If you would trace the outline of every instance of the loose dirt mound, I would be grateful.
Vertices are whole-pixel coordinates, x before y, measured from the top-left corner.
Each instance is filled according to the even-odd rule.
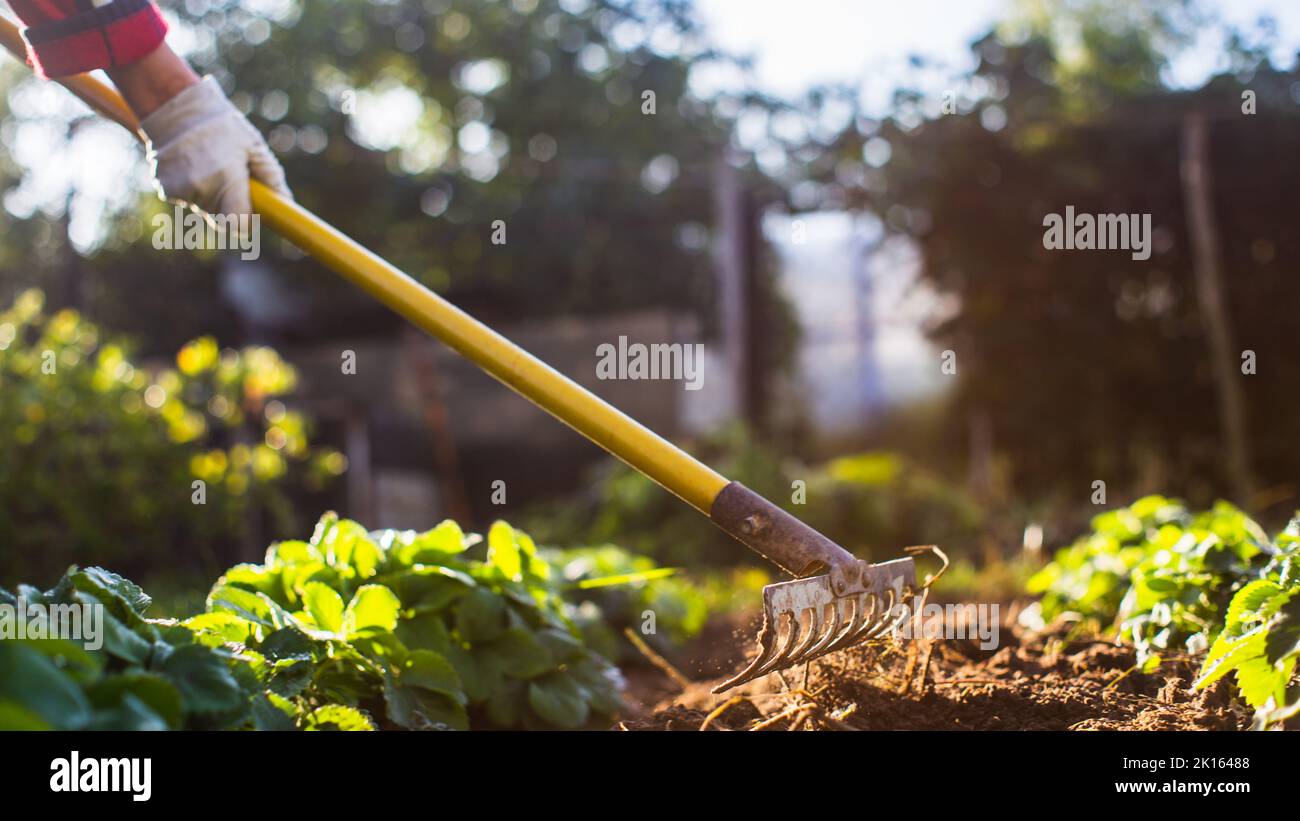
[[[1224,680],[1202,693],[1190,691],[1197,667],[1193,661],[1170,661],[1151,674],[1136,672],[1134,650],[1101,641],[1067,641],[1068,629],[1064,626],[1039,634],[1004,627],[1000,649],[990,654],[969,641],[947,640],[875,643],[813,661],[808,671],[796,668],[716,696],[708,690],[723,678],[693,684],[682,693],[658,701],[622,723],[624,729],[692,730],[813,729],[876,730],[1049,730],[1128,729],[1141,730],[1242,729],[1249,725],[1249,711],[1231,697],[1231,686]]]

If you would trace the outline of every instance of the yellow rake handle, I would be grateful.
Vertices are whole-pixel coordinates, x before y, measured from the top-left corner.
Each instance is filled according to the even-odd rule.
[[[272,228],[368,293],[484,369],[494,377],[707,515],[716,496],[729,484],[725,478],[428,289],[300,205],[254,180],[251,184],[252,206]],[[118,93],[92,76],[83,74],[58,80],[95,110],[119,123],[143,140],[137,119]],[[0,16],[0,42],[19,59],[25,59],[25,44],[15,24]]]

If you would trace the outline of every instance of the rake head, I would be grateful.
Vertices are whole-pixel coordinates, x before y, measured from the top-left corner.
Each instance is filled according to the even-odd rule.
[[[915,563],[910,557],[877,564],[859,562],[861,569],[860,581],[839,596],[832,590],[832,576],[828,574],[768,585],[763,589],[764,623],[759,635],[760,654],[744,670],[711,691],[718,693],[773,672],[791,667],[889,633],[899,627],[914,611],[919,596],[915,582]]]

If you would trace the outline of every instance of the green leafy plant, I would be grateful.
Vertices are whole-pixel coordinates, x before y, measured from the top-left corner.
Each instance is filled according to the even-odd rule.
[[[1256,575],[1269,558],[1269,540],[1262,528],[1239,510],[1225,502],[1218,502],[1212,510],[1195,515],[1185,527],[1167,524],[1157,529],[1147,545],[1148,554],[1131,572],[1131,585],[1119,607],[1120,635],[1134,642],[1143,663],[1177,647],[1196,653],[1205,649],[1222,626],[1225,610],[1235,591]]]
[[[1256,711],[1255,726],[1262,728],[1300,714],[1300,689],[1291,685],[1300,649],[1300,522],[1294,519],[1277,540],[1278,551],[1258,578],[1242,587],[1229,603],[1222,630],[1210,648],[1195,686],[1200,690],[1232,672],[1243,697]]]
[[[1030,593],[1042,596],[1039,603],[1043,620],[1050,621],[1068,611],[1104,624],[1114,619],[1129,587],[1131,572],[1151,553],[1149,537],[1166,525],[1178,527],[1187,522],[1189,514],[1183,506],[1162,497],[1152,496],[1141,499],[1129,507],[1105,512],[1093,517],[1090,532],[1055,553],[1054,559],[1028,581],[1027,588]]]
[[[221,349],[212,338],[200,338],[184,346],[176,356],[176,368],[147,368],[129,358],[125,344],[106,338],[101,329],[69,309],[47,315],[41,292],[29,289],[0,316],[0,482],[0,577],[20,578],[54,574],[71,564],[109,564],[127,573],[142,569],[184,542],[196,556],[235,540],[253,514],[265,510],[279,527],[290,527],[292,515],[283,490],[292,483],[316,487],[346,467],[342,454],[309,444],[307,420],[279,400],[295,387],[295,371],[270,348]],[[202,480],[203,505],[194,504],[195,480]]]
[[[150,620],[143,615],[152,600],[137,586],[116,574],[95,567],[69,570],[55,587],[44,592],[22,584],[15,594],[0,588],[0,604],[14,608],[31,605],[103,607],[102,643],[98,650],[87,650],[82,642],[57,637],[0,641],[0,729],[125,730],[293,728],[292,719],[267,698],[251,668],[236,651],[199,642],[192,631],[173,622]]]
[[[607,658],[618,659],[634,651],[618,634],[626,628],[636,629],[652,642],[661,637],[671,644],[679,644],[697,635],[704,626],[711,609],[702,590],[692,583],[674,577],[676,569],[659,567],[652,559],[634,555],[613,544],[594,547],[543,550],[543,554],[555,569],[553,587],[576,606],[576,615],[585,638]],[[646,635],[647,619],[653,619],[653,631]]]
[[[1136,647],[1138,663],[1150,671],[1166,656],[1178,652],[1195,654],[1208,651],[1195,686],[1203,688],[1234,671],[1241,698],[1257,709],[1256,724],[1264,727],[1300,712],[1300,696],[1290,687],[1300,643],[1300,569],[1297,565],[1300,519],[1295,520],[1272,542],[1261,527],[1233,505],[1220,501],[1209,511],[1190,513],[1180,502],[1151,495],[1126,508],[1104,512],[1092,520],[1093,531],[1057,552],[1053,560],[1028,581],[1028,591],[1041,595],[1037,613],[1045,622],[1071,612],[1098,627],[1111,629]]]
[[[1066,612],[1075,612],[1099,626],[1114,624],[1120,636],[1134,643],[1140,663],[1151,666],[1159,663],[1160,654],[1175,651],[1203,652],[1220,629],[1224,612],[1232,595],[1266,564],[1271,547],[1262,528],[1229,503],[1219,501],[1211,511],[1192,514],[1180,503],[1160,496],[1148,496],[1124,508],[1101,513],[1092,520],[1093,531],[1057,553],[1052,562],[1029,580],[1028,591],[1041,594],[1041,616],[1048,621]]]
[[[320,520],[310,540],[281,542],[270,548],[262,565],[237,565],[220,578],[208,596],[207,612],[183,623],[213,645],[233,643],[241,647],[270,694],[291,704],[299,721],[330,719],[324,708],[340,704],[407,729],[462,729],[482,726],[569,729],[606,724],[621,705],[619,672],[585,643],[574,619],[574,608],[556,592],[552,569],[527,535],[499,521],[489,531],[482,560],[468,557],[484,541],[448,520],[427,532],[397,531],[367,532],[360,524],[328,514]]]

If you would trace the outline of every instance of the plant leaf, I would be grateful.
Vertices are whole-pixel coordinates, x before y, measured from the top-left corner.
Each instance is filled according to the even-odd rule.
[[[1265,655],[1270,665],[1276,665],[1283,660],[1295,657],[1300,651],[1300,597],[1294,597],[1281,606],[1269,622],[1267,638],[1265,644]]]
[[[1257,618],[1260,610],[1269,600],[1282,592],[1282,588],[1267,579],[1257,579],[1242,587],[1232,598],[1225,619],[1225,629],[1232,630],[1245,621]]]
[[[345,605],[340,595],[326,584],[318,581],[311,581],[304,586],[302,597],[304,609],[309,613],[317,626],[332,633],[340,633],[343,628]]]
[[[376,728],[370,718],[356,708],[338,704],[331,704],[317,708],[305,717],[303,729],[310,731],[372,731]]]
[[[515,581],[522,581],[523,556],[515,537],[515,530],[504,521],[497,520],[491,527],[488,537],[487,562],[506,578]]]
[[[4,671],[0,678],[0,705],[10,704],[10,715],[34,716],[51,727],[70,730],[83,729],[89,725],[91,718],[91,705],[77,685],[40,652],[19,642],[0,640],[0,670]]]
[[[143,672],[127,672],[107,677],[87,690],[87,695],[95,709],[107,709],[117,707],[129,696],[148,708],[151,714],[161,722],[162,726],[156,729],[182,729],[184,722],[184,712],[181,693],[168,679],[161,675]],[[129,706],[124,717],[139,720],[148,719]],[[154,729],[143,727],[123,727],[120,729]]]
[[[563,673],[553,673],[528,683],[528,704],[538,716],[549,724],[562,729],[578,729],[585,723],[589,715],[589,707],[582,690],[574,679]]]
[[[466,697],[457,671],[446,658],[430,650],[412,650],[398,666],[397,682],[406,687],[418,687],[448,696],[460,704],[466,703]]]
[[[415,730],[464,730],[469,728],[469,719],[464,707],[449,696],[418,687],[406,687],[399,684],[391,677],[386,677],[384,689],[387,715],[391,721],[405,728]]]
[[[461,637],[470,642],[489,641],[501,635],[505,629],[505,605],[500,596],[483,588],[476,588],[459,600],[454,607],[456,628]]]
[[[396,627],[401,606],[399,599],[390,589],[381,585],[370,584],[360,587],[349,603],[344,613],[343,622],[344,632],[350,637],[369,627],[391,632]]]
[[[214,713],[238,708],[243,700],[241,689],[228,668],[226,660],[218,652],[199,644],[177,648],[162,665],[161,672],[174,684],[181,694],[186,711],[193,713]]]
[[[558,665],[546,644],[534,633],[525,627],[516,626],[508,629],[500,636],[491,642],[476,648],[479,652],[492,653],[498,658],[498,667],[504,674],[514,678],[531,679],[553,669]]]

